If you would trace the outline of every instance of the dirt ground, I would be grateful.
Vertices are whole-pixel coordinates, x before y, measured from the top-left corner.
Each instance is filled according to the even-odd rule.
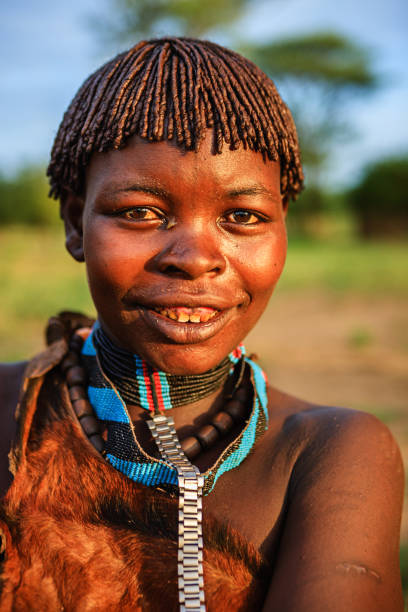
[[[248,350],[258,353],[261,362],[274,386],[307,400],[330,405],[339,405],[373,412],[390,427],[400,446],[406,468],[408,464],[408,309],[405,300],[366,296],[340,295],[315,292],[308,293],[303,290],[276,293],[262,319],[245,341]],[[408,542],[408,502],[407,493],[402,527],[402,541]]]
[[[382,297],[380,289],[374,293],[357,293],[331,292],[327,289],[284,288],[277,290],[261,320],[245,341],[248,351],[258,353],[261,363],[274,386],[307,400],[323,404],[344,406],[373,412],[388,425],[399,443],[407,472],[408,466],[408,311],[405,297]],[[10,331],[10,342],[5,338],[3,348],[16,349],[20,355],[27,356],[36,353],[42,341],[45,317],[43,313],[32,319],[17,313],[11,322],[5,315],[3,323],[0,307],[0,334]],[[407,495],[402,526],[402,541],[408,545],[408,499]],[[47,303],[41,307],[48,313],[58,312],[58,307]],[[59,300],[65,304],[66,298],[59,287],[55,292]],[[22,344],[16,348],[16,323]],[[76,307],[86,309],[89,301]],[[30,297],[30,309],[35,297]]]

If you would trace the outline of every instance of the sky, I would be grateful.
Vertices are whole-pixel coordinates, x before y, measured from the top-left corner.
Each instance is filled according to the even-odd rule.
[[[11,173],[25,163],[46,163],[58,125],[67,106],[78,88],[89,73],[122,48],[103,48],[92,24],[92,16],[108,13],[109,0],[69,0],[62,2],[47,0],[15,0],[2,4],[0,23],[0,71],[2,83],[0,101],[0,172]],[[328,177],[334,186],[347,186],[356,181],[366,163],[384,156],[408,152],[408,123],[407,118],[408,94],[408,3],[404,0],[344,0],[340,3],[326,0],[260,0],[256,9],[246,16],[243,25],[245,35],[256,40],[326,30],[339,31],[372,50],[374,61],[373,67],[382,78],[383,87],[367,99],[353,103],[350,108],[356,139],[342,145],[333,160]]]

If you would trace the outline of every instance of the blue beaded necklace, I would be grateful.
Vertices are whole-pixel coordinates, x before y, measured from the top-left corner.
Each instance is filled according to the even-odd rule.
[[[88,396],[97,417],[107,427],[106,458],[111,465],[136,482],[149,486],[172,485],[177,486],[178,478],[176,469],[164,460],[151,457],[143,450],[138,441],[124,400],[119,392],[117,387],[101,368],[100,345],[97,339],[99,325],[97,322],[84,344],[81,353],[83,362],[88,372]],[[266,430],[268,423],[266,381],[266,376],[260,367],[245,355],[245,348],[241,345],[228,355],[229,367],[229,374],[233,374],[235,368],[239,362],[244,362],[249,369],[251,382],[254,390],[252,408],[246,425],[237,437],[222,453],[213,466],[204,473],[204,495],[210,494],[221,475],[239,466],[249,454],[258,439]],[[126,364],[133,363],[133,380],[138,389],[140,406],[152,412],[163,412],[173,407],[172,399],[174,395],[169,384],[170,375],[156,370],[138,356],[122,351]]]

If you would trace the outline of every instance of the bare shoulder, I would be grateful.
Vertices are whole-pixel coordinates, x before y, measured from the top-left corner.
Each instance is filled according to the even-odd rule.
[[[300,472],[306,469],[309,474],[313,471],[311,463],[316,466],[327,465],[327,470],[340,462],[346,472],[355,471],[360,474],[374,474],[380,470],[384,475],[388,472],[391,477],[402,482],[403,478],[403,465],[398,445],[387,426],[372,414],[347,408],[327,406],[311,406],[297,414],[297,427],[304,429],[306,443],[299,456],[296,469]]]
[[[340,455],[344,466],[348,456],[356,460],[360,455],[368,469],[372,469],[380,463],[389,465],[395,475],[403,476],[402,462],[398,446],[388,427],[372,414],[348,408],[314,404],[273,389],[270,393],[271,405],[271,421],[280,431],[284,431],[286,440],[295,451],[294,478],[303,466],[310,472],[310,462],[317,466],[321,460],[335,461]]]
[[[8,453],[16,432],[16,424],[14,415],[22,382],[24,371],[28,362],[17,362],[19,363],[0,364],[0,497],[5,493],[11,481],[11,476],[8,470]]]
[[[289,396],[280,399],[284,407],[281,423],[286,432],[287,444],[296,449],[288,490],[288,510],[277,563],[266,608],[309,610],[345,610],[396,612],[403,609],[398,561],[398,549],[404,478],[401,457],[397,444],[387,427],[373,415],[350,409],[310,404]]]

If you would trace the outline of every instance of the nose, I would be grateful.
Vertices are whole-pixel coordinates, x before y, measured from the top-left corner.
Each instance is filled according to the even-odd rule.
[[[169,231],[168,235],[170,239],[168,243],[163,249],[155,258],[155,262],[160,272],[167,275],[189,279],[196,279],[205,275],[214,276],[222,274],[226,267],[226,260],[220,249],[220,245],[215,236],[211,236],[211,232],[204,231],[200,223],[200,227],[187,229],[180,228],[177,232],[175,228]]]

